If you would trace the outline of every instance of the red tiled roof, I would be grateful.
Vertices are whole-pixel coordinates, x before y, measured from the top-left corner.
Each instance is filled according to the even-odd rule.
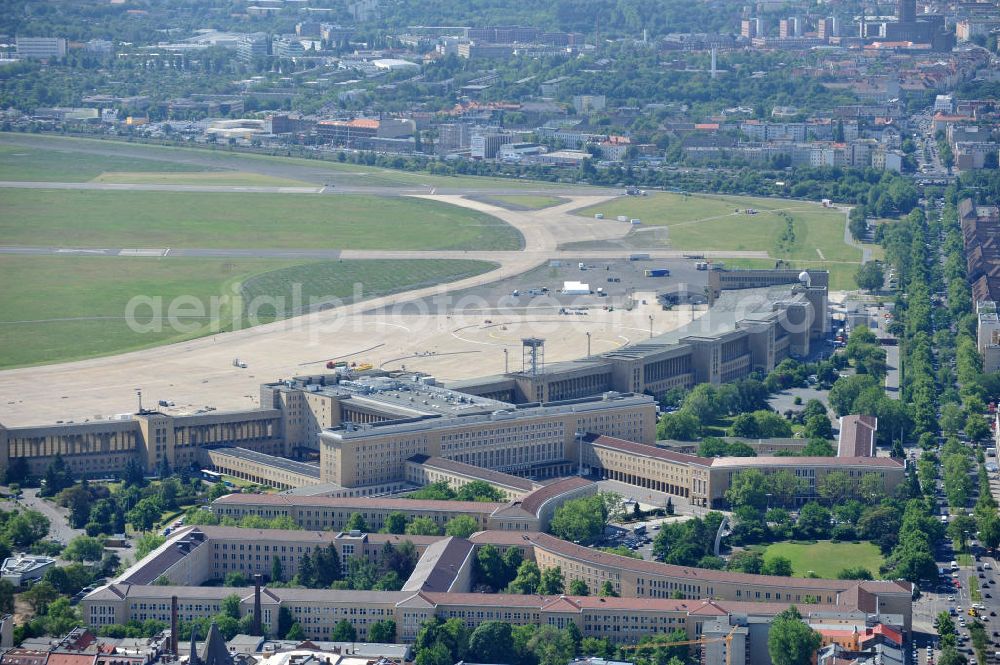
[[[56,652],[50,654],[47,665],[93,665],[98,654],[78,654],[60,653]]]
[[[840,418],[840,429],[837,453],[839,458],[858,457],[875,457],[875,434],[877,430],[877,418],[866,415],[847,415]]]

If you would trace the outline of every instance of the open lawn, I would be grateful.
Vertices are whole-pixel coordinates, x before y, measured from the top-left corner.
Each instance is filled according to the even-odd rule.
[[[509,250],[519,248],[523,239],[513,227],[490,215],[434,201],[410,198],[339,195],[4,189],[0,191],[0,205],[5,213],[0,219],[0,236],[4,245],[83,247],[204,248],[303,248],[420,250],[439,249]]]
[[[783,542],[771,544],[764,549],[763,555],[766,560],[775,556],[783,556],[791,561],[795,577],[804,577],[811,571],[822,578],[835,578],[840,571],[849,567],[863,567],[869,570],[877,579],[883,558],[877,546],[867,542],[856,543],[846,542],[818,541],[814,542]]]
[[[369,299],[408,289],[419,288],[478,275],[495,268],[496,264],[482,261],[453,259],[431,260],[355,260],[344,262],[325,262],[287,267],[256,275],[243,282],[241,293],[247,306],[259,297],[284,297],[286,304],[300,298],[300,311],[334,300],[345,304],[361,299]]]
[[[87,181],[107,171],[124,172],[139,171],[206,170],[259,171],[280,177],[283,165],[309,170],[310,180],[318,184],[333,183],[361,186],[410,188],[419,187],[438,187],[474,189],[498,188],[520,190],[551,190],[565,186],[558,183],[490,177],[437,175],[340,162],[333,159],[310,159],[295,157],[262,155],[230,151],[222,146],[197,148],[153,145],[112,140],[0,133],[0,147],[10,148],[9,153],[27,153],[34,151],[52,154],[35,158],[41,165],[30,170],[30,175],[18,175],[20,167],[29,162],[25,159],[12,164],[0,152],[0,180]],[[4,145],[4,140],[36,143],[37,147],[25,148],[20,145]],[[134,157],[124,158],[112,153],[125,151]],[[198,166],[187,163],[198,160]],[[400,157],[400,167],[406,163]],[[130,164],[132,158],[138,165]]]
[[[231,171],[191,172],[125,172],[113,171],[102,173],[90,182],[105,183],[186,185],[251,186],[276,187],[317,187],[314,183],[253,173]]]
[[[0,180],[21,181],[85,182],[95,178],[107,171],[130,172],[193,172],[205,170],[196,166],[163,160],[124,157],[120,158],[101,155],[92,155],[42,148],[27,148],[20,145],[0,145]]]
[[[844,243],[845,217],[843,212],[808,202],[766,198],[692,194],[654,193],[645,197],[627,197],[579,211],[582,216],[601,212],[611,220],[620,215],[641,219],[643,227],[662,226],[669,227],[669,245],[675,249],[706,250],[763,250],[776,259],[791,261],[794,267],[826,269],[831,271],[831,289],[856,289],[853,276],[862,255],[861,250]],[[758,210],[756,214],[745,213],[747,209]]]
[[[0,282],[6,286],[0,294],[0,368],[60,362],[156,346],[272,320],[275,308],[258,310],[258,320],[247,321],[244,301],[233,297],[247,281],[254,295],[285,295],[293,280],[302,284],[303,294],[326,294],[365,279],[376,280],[375,289],[366,288],[364,296],[410,288],[415,284],[446,282],[489,270],[494,264],[462,260],[420,261],[358,261],[302,263],[293,261],[242,259],[146,258],[0,255]],[[181,326],[174,327],[167,318],[171,303],[180,296],[190,296],[204,308],[204,315],[176,317]],[[148,297],[132,317],[143,327],[136,331],[125,321],[129,302],[136,296]],[[153,319],[154,306],[163,318]]]

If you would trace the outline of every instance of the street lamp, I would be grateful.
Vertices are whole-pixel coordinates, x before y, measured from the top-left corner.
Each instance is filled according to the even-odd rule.
[[[592,333],[589,331],[586,332],[587,340],[587,357],[589,358],[591,355],[591,337]]]
[[[653,336],[653,321],[654,317],[651,313],[648,318],[650,326],[649,331],[649,337],[652,338]]]

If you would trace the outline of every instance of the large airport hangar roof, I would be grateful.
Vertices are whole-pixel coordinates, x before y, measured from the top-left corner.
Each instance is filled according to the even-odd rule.
[[[654,336],[647,340],[602,354],[605,357],[641,357],[662,352],[668,347],[682,343],[686,338],[695,337],[709,338],[722,336],[740,329],[740,321],[762,321],[776,317],[779,303],[798,302],[803,296],[795,292],[796,285],[780,285],[769,287],[723,291],[711,308],[702,316],[676,329]]]
[[[233,458],[266,465],[304,476],[320,478],[320,470],[318,465],[292,460],[284,457],[274,456],[243,448],[234,447],[211,448],[211,452],[228,456]]]

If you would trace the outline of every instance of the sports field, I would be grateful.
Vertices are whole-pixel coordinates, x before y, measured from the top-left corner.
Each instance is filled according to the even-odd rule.
[[[1,189],[0,204],[5,213],[0,219],[0,236],[4,245],[25,246],[184,248],[310,248],[427,250],[447,249],[508,250],[520,248],[522,240],[516,229],[490,215],[433,201],[398,197],[376,197],[356,194],[328,195],[127,191]]]
[[[812,543],[788,542],[775,543],[766,547],[763,552],[765,561],[774,556],[783,556],[791,561],[795,577],[804,577],[811,571],[822,578],[835,578],[840,571],[846,568],[865,567],[877,578],[883,558],[877,546],[867,542],[858,543],[846,542],[817,541]]]
[[[293,283],[299,283],[305,295],[350,297],[355,279],[367,280],[364,297],[408,289],[421,284],[447,282],[488,271],[494,264],[469,260],[303,262],[257,259],[235,260],[220,259],[27,256],[0,256],[0,282],[7,286],[0,293],[0,368],[58,362],[145,348],[273,320],[275,307],[257,309],[258,321],[245,319],[247,300],[235,296],[245,293],[278,297],[290,294]],[[133,319],[147,329],[140,333],[130,328],[125,319],[129,301],[138,295],[144,298]],[[164,317],[169,316],[171,303],[175,303],[178,322],[190,330],[179,330],[153,319],[154,309]],[[184,295],[188,304],[175,300]],[[194,315],[199,306],[205,313]]]

